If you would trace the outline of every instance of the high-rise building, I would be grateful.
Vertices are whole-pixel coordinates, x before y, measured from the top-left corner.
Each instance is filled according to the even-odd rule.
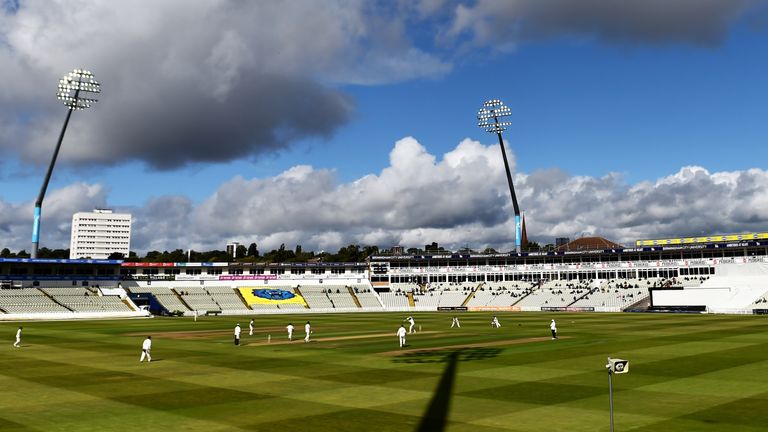
[[[70,259],[84,258],[105,259],[115,252],[122,253],[125,257],[129,256],[132,218],[130,214],[115,213],[109,209],[96,209],[92,212],[79,212],[74,214],[72,220],[70,252]]]
[[[240,242],[233,241],[226,244],[226,251],[228,255],[230,255],[233,259],[236,258],[237,250],[238,246],[240,246]]]

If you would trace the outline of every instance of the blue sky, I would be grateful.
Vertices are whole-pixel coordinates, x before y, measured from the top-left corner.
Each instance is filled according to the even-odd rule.
[[[157,166],[158,158],[172,159],[185,150],[185,142],[178,142],[165,154],[127,150],[111,159],[92,155],[110,152],[111,128],[95,132],[93,124],[121,124],[114,134],[136,133],[140,141],[144,121],[159,114],[148,107],[100,121],[131,97],[125,97],[126,78],[117,71],[121,65],[98,50],[72,51],[72,57],[92,61],[90,68],[103,84],[101,100],[92,110],[74,114],[49,191],[64,190],[73,185],[97,187],[79,206],[106,205],[140,214],[146,224],[139,248],[173,248],[172,235],[153,245],[150,224],[152,201],[170,196],[188,202],[192,219],[177,223],[206,226],[200,213],[239,177],[261,191],[295,166],[311,165],[313,173],[328,170],[331,193],[369,175],[381,176],[392,164],[390,156],[399,140],[412,136],[420,148],[439,162],[466,138],[498,153],[495,137],[477,128],[475,116],[485,99],[501,98],[512,110],[512,125],[505,135],[521,183],[521,207],[541,216],[541,226],[532,221],[533,236],[544,241],[560,235],[603,234],[626,242],[637,237],[686,234],[686,224],[669,222],[661,229],[649,219],[635,225],[617,222],[604,225],[584,214],[583,227],[568,227],[526,200],[539,186],[528,183],[534,172],[562,180],[561,189],[583,188],[610,179],[612,193],[626,194],[638,185],[650,184],[648,194],[659,193],[665,179],[678,175],[692,189],[689,179],[681,173],[685,166],[703,172],[711,184],[722,184],[717,173],[729,173],[732,186],[721,199],[744,193],[734,176],[757,169],[762,176],[768,155],[768,66],[765,2],[734,2],[742,6],[730,8],[726,1],[687,33],[677,30],[688,18],[683,12],[680,24],[673,21],[674,13],[665,13],[663,2],[648,1],[649,16],[672,15],[671,23],[636,23],[626,16],[595,13],[593,19],[561,22],[562,28],[540,17],[547,12],[557,18],[561,13],[528,5],[511,22],[529,30],[511,33],[499,30],[497,45],[469,25],[451,37],[445,36],[460,24],[461,6],[471,11],[485,28],[497,26],[482,9],[504,8],[504,2],[414,2],[425,5],[418,12],[389,8],[385,13],[370,5],[361,8],[353,23],[368,26],[369,33],[352,44],[350,56],[312,52],[313,66],[290,59],[275,67],[278,73],[293,73],[297,64],[307,70],[297,75],[327,92],[304,100],[302,95],[287,95],[301,110],[282,109],[296,133],[279,143],[260,143],[222,159],[212,155],[222,143],[209,142],[197,158],[178,166]],[[31,71],[29,89],[19,88],[0,97],[0,105],[9,120],[0,136],[0,203],[17,215],[4,221],[9,244],[23,247],[24,213],[36,195],[66,109],[50,100],[60,76],[81,62],[51,60],[41,67],[23,55],[32,52],[43,57],[51,45],[37,44],[24,34],[23,22],[52,18],[33,2],[8,11],[0,22],[3,40],[10,41],[2,55],[13,65],[0,70],[6,79],[19,71]],[[443,221],[425,221],[420,227],[403,223],[329,227],[295,225],[281,240],[270,225],[224,231],[195,239],[200,248],[220,243],[222,236],[273,244],[276,242],[302,242],[318,248],[357,241],[403,243],[429,240],[430,235],[449,244],[465,243],[474,234],[476,245],[510,246],[506,219],[473,219],[470,212],[446,227]],[[740,231],[760,228],[765,221],[744,216],[744,221],[701,220],[692,231]],[[319,126],[303,121],[322,113],[313,110],[313,100],[327,103],[327,93],[343,96],[349,105],[331,103],[341,114]],[[509,212],[504,180],[489,175],[490,198],[500,213]],[[184,45],[172,41],[164,48],[163,63],[178,54],[185,68],[197,69],[194,56],[186,58]],[[252,33],[238,39],[246,53],[265,42]],[[72,215],[59,216],[59,234],[50,241],[61,244],[67,236],[66,219]],[[697,193],[683,187],[672,201],[686,203]],[[305,15],[317,2],[295,2],[296,14]],[[209,124],[215,136],[231,127],[225,120]],[[611,2],[584,1],[585,8],[609,8]],[[414,186],[427,200],[436,198],[421,186]],[[756,208],[762,206],[762,194],[750,197]],[[284,125],[253,125],[279,132]],[[44,125],[44,133],[17,132]],[[238,93],[242,78],[225,91]],[[380,237],[366,237],[365,233],[385,231]],[[189,119],[179,123],[181,129],[197,120]],[[576,193],[557,199],[578,200]],[[259,92],[254,92],[253,105],[259,105]],[[238,110],[258,110],[247,103]]]

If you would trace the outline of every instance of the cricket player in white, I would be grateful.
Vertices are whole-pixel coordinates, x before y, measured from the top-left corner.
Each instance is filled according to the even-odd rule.
[[[14,344],[12,345],[15,347],[20,347],[21,336],[23,327],[20,326],[17,331],[16,334],[16,339]]]
[[[405,319],[409,322],[409,333],[414,333],[415,321],[413,317],[411,316],[410,316]]]
[[[292,323],[289,323],[287,327],[286,328],[288,333],[288,337],[289,341],[292,341],[292,336],[294,329],[294,327]]]
[[[151,336],[147,336],[147,338],[143,341],[142,346],[142,353],[140,358],[140,362],[144,361],[145,357],[147,358],[148,362],[151,362],[151,356],[150,354],[152,342],[151,340]]]
[[[550,324],[550,328],[552,336],[552,340],[558,339],[557,338],[557,332],[556,323],[554,319],[552,319]]]
[[[406,342],[406,330],[404,326],[405,325],[401,325],[396,334],[398,336],[399,340],[399,344],[400,348],[404,347]]]
[[[240,344],[240,339],[241,329],[239,324],[240,323],[236,324],[234,331],[234,344],[237,346],[241,345]]]
[[[255,320],[251,319],[249,325],[249,336],[252,336],[254,331],[254,321]]]
[[[495,316],[494,316],[491,323],[492,327],[496,328],[500,328],[500,323],[497,317]]]
[[[304,339],[305,343],[310,341],[311,328],[310,323],[308,320],[305,325],[305,337]]]
[[[460,324],[459,320],[457,316],[454,316],[452,319],[451,329],[455,327],[460,328]]]

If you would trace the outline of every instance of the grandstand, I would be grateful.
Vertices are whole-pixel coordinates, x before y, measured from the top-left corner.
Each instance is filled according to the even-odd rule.
[[[414,255],[404,256],[374,255],[366,263],[291,263],[269,264],[231,263],[125,263],[107,260],[36,260],[0,259],[0,310],[7,320],[20,313],[47,316],[54,313],[84,314],[130,312],[135,308],[128,296],[158,313],[211,313],[228,315],[296,312],[425,311],[443,309],[530,311],[544,310],[614,311],[668,308],[730,313],[748,313],[768,309],[768,238],[732,243],[688,244],[623,248],[614,243],[593,238],[589,244],[608,245],[613,249],[591,250],[584,241],[559,251],[523,253]],[[265,298],[246,300],[243,295],[255,290],[280,290],[295,300]]]

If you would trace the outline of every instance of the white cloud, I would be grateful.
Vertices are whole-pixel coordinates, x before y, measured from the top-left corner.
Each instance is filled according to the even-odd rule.
[[[298,165],[274,177],[248,179],[237,176],[222,184],[217,191],[197,206],[185,197],[172,196],[156,198],[137,208],[119,210],[132,212],[135,219],[133,245],[137,250],[222,249],[227,241],[256,242],[262,250],[301,244],[305,250],[334,250],[351,243],[388,247],[393,245],[420,246],[435,241],[450,248],[491,246],[503,251],[513,248],[512,210],[498,144],[487,145],[467,139],[440,157],[429,153],[415,138],[407,137],[396,142],[390,154],[390,164],[380,172],[345,183],[339,182],[334,172]],[[514,172],[514,181],[531,239],[548,242],[558,237],[590,233],[631,245],[635,239],[687,235],[763,231],[768,225],[768,171],[760,169],[711,173],[701,167],[690,166],[655,181],[629,185],[617,173],[596,177],[570,175],[556,168],[528,173]],[[107,206],[106,189],[99,185],[76,184],[52,192],[44,208],[42,245],[53,248],[67,247],[72,212]],[[6,248],[29,249],[32,203],[14,204],[0,201],[0,227]]]

